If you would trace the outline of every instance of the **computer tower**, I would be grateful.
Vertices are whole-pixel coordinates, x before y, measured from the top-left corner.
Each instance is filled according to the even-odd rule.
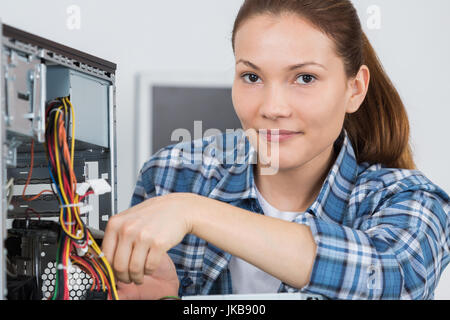
[[[1,104],[0,141],[2,152],[0,159],[0,177],[2,184],[0,191],[0,251],[1,255],[0,274],[0,299],[50,299],[58,266],[55,260],[62,211],[66,217],[71,203],[62,206],[59,197],[63,194],[55,187],[56,179],[51,174],[46,132],[49,121],[49,101],[61,101],[60,113],[64,106],[71,104],[72,117],[66,114],[67,141],[73,142],[74,150],[71,163],[74,180],[79,187],[92,181],[101,180],[110,187],[105,193],[89,192],[78,205],[80,218],[99,242],[109,217],[117,212],[117,184],[115,76],[116,64],[5,24],[0,22],[0,100]],[[66,276],[69,287],[68,298],[73,299],[84,299],[93,281],[80,266],[71,266],[71,273]],[[99,268],[107,273],[105,267]]]

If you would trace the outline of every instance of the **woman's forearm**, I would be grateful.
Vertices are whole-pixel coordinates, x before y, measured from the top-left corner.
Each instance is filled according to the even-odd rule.
[[[308,226],[298,224],[254,213],[213,199],[202,197],[203,204],[191,214],[192,233],[217,247],[254,265],[293,287],[300,288],[308,284],[316,252],[316,244]]]

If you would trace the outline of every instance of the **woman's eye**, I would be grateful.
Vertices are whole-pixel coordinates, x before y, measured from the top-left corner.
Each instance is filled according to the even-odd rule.
[[[248,83],[258,83],[258,82],[260,79],[257,75],[253,74],[245,74],[241,76],[243,77],[241,78],[245,78],[243,79]]]
[[[297,81],[301,84],[309,84],[313,82],[316,78],[312,75],[306,74],[302,75],[300,75],[297,79]]]

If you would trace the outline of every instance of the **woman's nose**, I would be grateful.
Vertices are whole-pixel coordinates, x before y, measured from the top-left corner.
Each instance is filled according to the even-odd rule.
[[[260,109],[260,112],[263,117],[268,119],[275,120],[279,118],[286,118],[291,116],[292,110],[288,103],[282,88],[277,86],[273,86],[268,88],[264,98],[264,101]]]

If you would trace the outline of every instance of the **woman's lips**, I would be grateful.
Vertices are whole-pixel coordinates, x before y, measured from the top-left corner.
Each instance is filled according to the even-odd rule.
[[[302,134],[302,132],[287,130],[277,130],[279,129],[272,130],[266,129],[268,130],[260,130],[259,133],[261,136],[269,142],[282,142],[299,135],[300,134]]]

